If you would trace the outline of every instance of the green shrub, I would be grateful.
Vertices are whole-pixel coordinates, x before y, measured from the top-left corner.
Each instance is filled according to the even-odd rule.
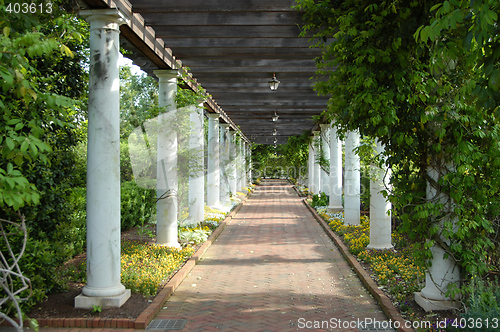
[[[314,207],[319,206],[328,206],[329,204],[329,196],[323,193],[320,194],[322,195],[315,194],[312,198],[312,204],[310,204]]]
[[[135,181],[123,182],[121,186],[121,226],[122,232],[136,226],[141,226],[151,219],[152,215],[154,215],[156,207],[154,190],[145,189],[138,187]]]
[[[69,205],[69,216],[68,214],[67,222],[57,225],[53,238],[54,243],[65,252],[65,260],[73,257],[85,251],[86,245],[86,188],[73,188],[68,200]]]
[[[451,323],[450,331],[458,331],[466,329],[468,331],[498,331],[498,324],[500,324],[500,289],[498,286],[498,280],[495,282],[486,282],[476,277],[464,288],[469,292],[469,296],[466,302],[466,312],[460,315],[456,322]]]
[[[65,289],[65,283],[63,282],[59,268],[63,262],[65,255],[60,253],[60,249],[56,243],[52,243],[48,240],[38,240],[32,237],[32,229],[28,229],[28,237],[25,251],[19,262],[21,273],[26,277],[30,279],[32,290],[31,298],[21,304],[22,311],[26,311],[38,302],[42,301],[48,293],[55,291],[60,291]],[[9,225],[4,225],[6,231],[9,235],[9,240],[10,246],[16,256],[18,253],[17,249],[21,248],[24,238],[23,232],[19,228]],[[8,264],[12,263],[5,240],[1,236],[0,245],[0,249],[8,259]],[[17,278],[13,278],[14,289],[19,289],[22,281]],[[20,297],[23,298],[29,296],[29,291],[24,291]],[[4,297],[5,293],[0,289],[0,297]],[[41,230],[37,237],[45,236]]]

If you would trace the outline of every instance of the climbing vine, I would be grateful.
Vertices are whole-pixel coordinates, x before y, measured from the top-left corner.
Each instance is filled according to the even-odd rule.
[[[315,46],[321,48],[322,54],[316,61],[318,68],[317,74],[323,78],[314,86],[319,93],[330,97],[325,117],[336,122],[341,133],[358,129],[361,135],[377,138],[385,145],[387,160],[393,171],[391,200],[394,207],[394,213],[403,231],[416,241],[420,260],[430,262],[432,245],[439,245],[462,266],[462,275],[483,274],[492,269],[497,269],[498,221],[500,202],[500,179],[498,108],[498,80],[500,76],[498,66],[498,14],[499,6],[498,1],[378,1],[370,0],[326,1],[297,0],[296,8],[304,13],[303,33],[313,33]],[[433,195],[428,195],[427,188],[432,188]]]

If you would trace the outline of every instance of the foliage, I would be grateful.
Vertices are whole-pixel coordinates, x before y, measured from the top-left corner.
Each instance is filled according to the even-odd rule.
[[[499,3],[495,1],[424,1],[401,1],[382,2],[373,0],[323,1],[298,0],[296,8],[304,12],[304,33],[313,32],[316,46],[321,48],[323,54],[316,60],[319,76],[327,77],[314,85],[319,93],[330,97],[325,118],[336,121],[341,133],[356,129],[363,135],[379,139],[386,149],[387,161],[393,171],[391,201],[394,207],[394,214],[402,224],[403,231],[416,241],[417,258],[423,263],[432,258],[429,249],[434,245],[442,246],[463,268],[464,274],[484,273],[493,268],[492,263],[497,261],[497,256],[492,249],[497,241],[493,238],[497,233],[500,202],[499,188],[500,168],[498,142],[500,138],[497,117],[498,93],[498,46],[497,15]],[[427,184],[437,192],[433,197],[426,197]]]
[[[295,178],[306,175],[307,169],[309,134],[306,132],[299,136],[292,136],[288,138],[287,144],[275,146],[260,144],[253,144],[251,148],[252,150],[252,159],[253,177],[258,178],[263,176],[279,178],[277,177]]]
[[[323,194],[320,195],[316,194],[313,195],[312,198],[311,206],[316,207],[324,207],[329,205],[329,196],[328,196],[323,193]]]
[[[122,242],[122,253],[121,257],[122,273],[122,284],[133,292],[138,292],[146,296],[156,295],[160,286],[193,254],[194,250],[190,247],[182,249],[178,249],[156,245],[148,245],[135,241]]]
[[[135,226],[144,226],[151,218],[155,214],[156,206],[155,192],[153,190],[145,189],[139,187],[132,181],[130,182],[123,182],[121,185],[121,228],[123,232]]]
[[[23,275],[30,280],[30,288],[19,295],[20,298],[27,298],[21,305],[21,309],[24,311],[44,299],[47,293],[64,289],[64,283],[59,269],[58,268],[63,262],[66,257],[59,253],[63,248],[59,247],[59,243],[55,243],[46,239],[44,240],[35,240],[28,232],[27,236],[29,240],[26,241],[24,254],[20,257],[19,264]],[[8,236],[8,243],[3,237],[0,247],[2,253],[7,253],[9,244],[13,248],[23,248],[24,234],[21,229],[8,225],[4,228]],[[14,288],[19,287],[21,280],[17,278],[14,282]],[[14,263],[9,259],[9,264]]]
[[[332,230],[342,237],[350,252],[357,256],[358,260],[363,261],[369,264],[371,269],[375,274],[377,282],[382,289],[383,289],[394,299],[397,306],[404,310],[405,300],[408,296],[412,296],[423,287],[422,282],[424,279],[424,267],[415,262],[414,251],[414,247],[408,244],[405,237],[397,233],[393,233],[392,237],[395,250],[383,250],[365,249],[370,241],[370,223],[368,217],[362,215],[360,225],[344,225],[343,213],[332,214],[326,212],[326,208],[317,208],[318,213],[328,224]]]
[[[74,249],[68,244],[59,242],[58,235],[62,235],[70,205],[67,200],[73,184],[73,171],[75,166],[73,148],[80,138],[77,128],[84,117],[87,77],[84,67],[86,24],[75,15],[65,12],[57,0],[52,2],[52,11],[39,14],[7,12],[5,1],[0,1],[0,100],[1,113],[0,123],[0,216],[12,220],[21,216],[26,220],[27,243],[25,252],[20,261],[21,270],[15,273],[23,274],[30,279],[33,290],[31,298],[22,304],[23,310],[38,301],[42,300],[47,292],[62,287],[57,267]],[[8,245],[21,247],[21,235],[15,230],[9,228],[8,237],[1,246],[4,253]]]
[[[466,312],[461,314],[457,321],[449,325],[452,327],[451,331],[459,331],[466,327],[468,331],[496,331],[498,328],[498,318],[500,314],[500,290],[498,287],[498,279],[496,282],[484,281],[474,276],[470,281],[466,287],[468,293],[468,297],[466,303]],[[474,322],[474,324],[470,324],[470,322]]]

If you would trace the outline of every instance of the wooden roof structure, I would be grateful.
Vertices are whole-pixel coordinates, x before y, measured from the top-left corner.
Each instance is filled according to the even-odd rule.
[[[87,9],[110,8],[117,7],[127,18],[127,23],[121,26],[121,46],[133,53],[128,56],[148,74],[157,69],[179,69],[186,66],[196,82],[188,84],[195,90],[199,84],[212,97],[207,100],[206,105],[210,112],[221,113],[221,121],[229,123],[233,129],[241,132],[247,141],[264,144],[273,144],[276,137],[278,144],[284,144],[289,136],[299,135],[315,126],[311,118],[326,109],[327,98],[318,96],[311,86],[316,67],[313,59],[319,55],[319,50],[310,47],[308,39],[299,37],[301,20],[301,14],[292,8],[295,0],[98,0],[80,0],[81,5]],[[267,82],[274,76],[281,82],[277,91],[271,91]],[[274,123],[271,116],[276,112],[280,118]],[[278,135],[272,135],[275,128]]]

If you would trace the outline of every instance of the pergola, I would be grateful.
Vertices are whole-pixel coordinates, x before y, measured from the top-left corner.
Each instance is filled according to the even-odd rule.
[[[321,114],[327,105],[327,97],[318,97],[312,88],[310,79],[316,71],[314,60],[320,51],[309,47],[308,39],[298,37],[301,15],[292,8],[295,0],[232,0],[193,0],[189,1],[153,0],[80,0],[84,6],[80,13],[90,24],[89,112],[87,155],[87,284],[75,301],[75,307],[90,308],[98,302],[120,307],[131,294],[120,282],[120,196],[119,77],[118,65],[119,45],[131,52],[133,61],[145,71],[159,78],[159,106],[166,110],[158,116],[157,138],[147,140],[157,142],[155,161],[157,201],[157,244],[178,247],[178,197],[177,132],[162,125],[171,122],[177,111],[174,98],[180,72],[187,72],[192,79],[185,79],[184,83],[192,89],[204,88],[209,94],[204,103],[208,111],[207,166],[207,206],[215,206],[230,201],[230,197],[246,186],[251,171],[248,167],[248,143],[281,144],[290,136],[313,130],[314,144],[309,144],[308,187],[315,193],[324,193],[330,196],[328,211],[344,210],[344,223],[355,225],[360,224],[360,160],[355,151],[359,143],[359,133],[354,131],[346,135],[344,171],[342,165],[342,145],[331,123],[315,124],[310,117]],[[390,203],[379,190],[386,186],[383,172],[372,169],[370,207],[370,249],[391,249],[391,232]],[[189,217],[203,221],[205,181],[203,153],[199,152],[196,159],[197,165],[189,175]],[[202,104],[192,106],[190,116],[192,124],[189,141],[196,151],[203,151],[204,144]],[[430,272],[437,280],[459,281],[459,274],[452,261],[439,258],[433,265],[439,267]],[[428,280],[419,304],[434,309],[427,299],[443,301],[443,291]],[[329,172],[319,166],[317,159],[318,145],[330,165]],[[277,91],[271,91],[267,83],[275,76],[281,83]],[[377,150],[380,154],[384,147],[377,141]],[[276,111],[280,121],[271,120]],[[141,150],[149,150],[147,143]]]
[[[249,143],[273,144],[276,138],[278,144],[284,144],[289,136],[302,134],[305,130],[312,130],[315,125],[311,118],[326,109],[327,98],[318,96],[313,90],[311,81],[316,69],[314,58],[319,55],[319,50],[311,47],[307,38],[299,37],[301,20],[301,14],[292,8],[295,0],[234,0],[230,1],[212,0],[81,0],[82,9],[95,9],[118,8],[126,22],[120,26],[120,45],[130,52],[127,56],[144,71],[152,75],[155,69],[172,69],[187,70],[194,79],[194,83],[188,83],[192,89],[203,88],[210,96],[204,104],[210,113],[220,113],[222,122],[228,123],[234,131],[239,131]],[[276,91],[271,91],[267,83],[275,75],[281,83]],[[274,123],[271,117],[276,112],[280,118]],[[273,135],[274,128],[278,134]]]

